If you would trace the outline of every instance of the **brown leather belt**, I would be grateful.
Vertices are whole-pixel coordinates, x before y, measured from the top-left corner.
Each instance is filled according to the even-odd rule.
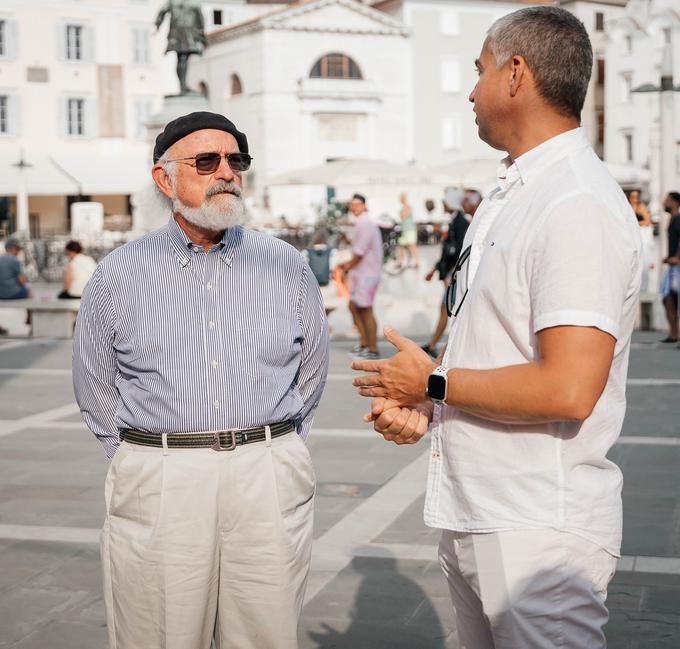
[[[211,448],[217,451],[230,451],[241,445],[264,441],[266,437],[265,427],[255,427],[255,428],[218,431],[206,433],[167,433],[167,448]],[[163,434],[129,429],[121,429],[120,434],[121,440],[138,445],[154,447],[163,447]],[[271,438],[279,437],[296,430],[295,424],[291,419],[269,425]]]

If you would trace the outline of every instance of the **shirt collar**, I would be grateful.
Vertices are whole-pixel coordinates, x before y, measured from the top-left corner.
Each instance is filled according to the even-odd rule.
[[[556,161],[565,157],[574,151],[589,145],[584,127],[577,127],[553,137],[523,154],[512,161],[508,155],[501,163],[506,169],[506,183],[519,178],[524,185],[532,178],[540,173]]]
[[[167,233],[171,246],[177,257],[180,264],[184,267],[191,261],[191,248],[195,245],[188,237],[173,217],[171,217],[166,228]],[[242,238],[243,234],[243,230],[241,226],[236,226],[225,230],[219,243],[217,244],[220,249],[220,259],[230,267],[236,250]]]

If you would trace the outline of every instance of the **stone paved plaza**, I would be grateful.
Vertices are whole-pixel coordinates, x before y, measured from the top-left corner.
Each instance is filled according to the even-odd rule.
[[[301,649],[454,649],[458,647],[446,585],[436,562],[437,531],[424,527],[422,516],[428,446],[426,439],[416,446],[398,447],[386,443],[360,421],[368,403],[355,395],[350,383],[348,351],[351,341],[334,341],[329,383],[309,441],[318,477],[313,568],[302,622]],[[18,649],[106,649],[106,636],[97,542],[103,515],[103,482],[108,465],[100,446],[83,425],[73,401],[70,373],[70,341],[15,339],[0,340],[0,647]],[[625,471],[623,556],[610,590],[611,619],[606,632],[612,649],[679,649],[680,641],[680,350],[658,344],[659,333],[640,333],[635,336],[628,389],[629,407],[623,436],[610,455]]]

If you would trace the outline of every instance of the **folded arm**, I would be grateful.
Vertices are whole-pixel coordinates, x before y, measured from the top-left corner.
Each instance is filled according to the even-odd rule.
[[[73,382],[75,397],[85,422],[102,444],[108,457],[112,458],[119,444],[119,433],[115,421],[115,414],[119,396],[115,381],[117,373],[117,363],[113,345],[115,314],[111,297],[100,266],[87,285],[82,297],[74,335],[73,356]]]

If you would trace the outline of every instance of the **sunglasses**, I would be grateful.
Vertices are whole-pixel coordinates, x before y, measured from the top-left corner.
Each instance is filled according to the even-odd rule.
[[[206,175],[214,173],[219,167],[223,157],[227,160],[228,165],[232,171],[239,172],[247,171],[250,167],[253,159],[248,153],[234,153],[222,154],[215,152],[209,153],[201,153],[191,157],[172,160],[166,162],[180,162],[195,167],[198,175]]]
[[[460,271],[469,259],[471,251],[471,246],[469,246],[462,251],[459,257],[451,277],[451,281],[446,292],[445,304],[449,318],[450,316],[457,317],[468,293],[467,276],[467,272],[465,275],[466,282],[465,291],[458,305],[455,309],[457,292],[458,278]]]

